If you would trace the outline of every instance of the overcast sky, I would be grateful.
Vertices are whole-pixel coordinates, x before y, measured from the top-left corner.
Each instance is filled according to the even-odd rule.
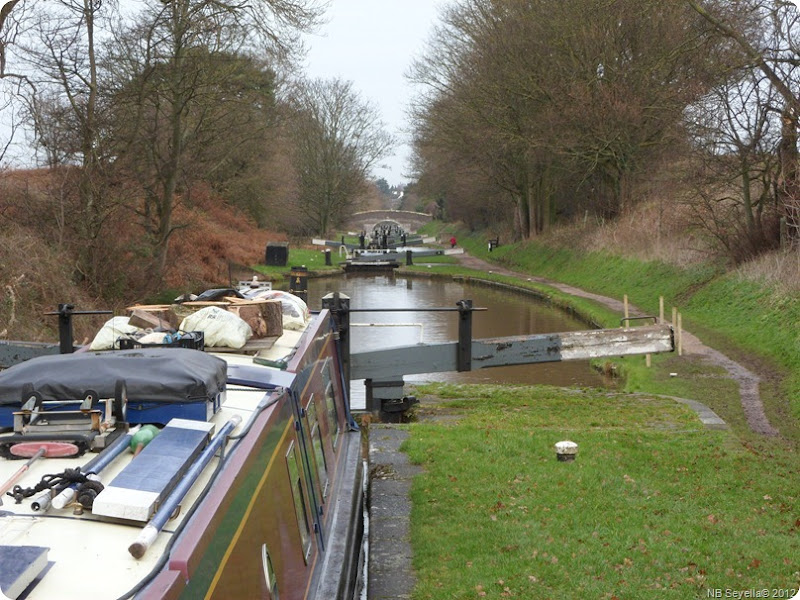
[[[409,147],[405,114],[412,90],[405,77],[414,58],[420,55],[438,16],[438,9],[444,4],[443,0],[331,0],[327,15],[328,23],[321,27],[318,34],[307,38],[309,50],[306,66],[308,77],[337,78],[352,82],[362,97],[378,107],[387,130],[399,140],[394,154],[380,163],[385,167],[375,169],[375,177],[384,177],[391,186],[407,182]]]

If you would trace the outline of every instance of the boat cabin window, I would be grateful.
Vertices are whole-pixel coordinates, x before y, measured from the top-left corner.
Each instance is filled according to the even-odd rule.
[[[334,451],[338,448],[339,430],[338,410],[336,404],[333,385],[326,369],[326,382],[325,393],[326,405],[331,433],[331,440]]]
[[[263,571],[265,579],[266,589],[269,595],[269,600],[279,600],[279,595],[277,579],[268,549],[265,543],[262,546],[262,557]]]
[[[308,428],[314,451],[314,460],[318,485],[322,495],[323,502],[326,501],[328,484],[327,466],[324,452],[322,434],[317,419],[317,412],[313,393],[306,408],[306,413],[308,421]]]
[[[301,540],[303,559],[307,562],[311,546],[311,540],[309,523],[306,508],[306,500],[303,491],[302,481],[295,443],[293,439],[286,455],[286,459],[289,475],[295,510]]]

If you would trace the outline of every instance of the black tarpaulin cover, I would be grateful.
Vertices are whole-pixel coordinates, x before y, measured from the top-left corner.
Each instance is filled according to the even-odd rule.
[[[121,379],[125,381],[129,400],[172,403],[201,401],[211,399],[224,389],[227,363],[221,359],[197,350],[177,348],[148,348],[107,352],[85,352],[44,356],[31,359],[0,372],[0,406],[20,404],[23,387],[29,383],[46,400],[81,400],[87,390],[94,390],[100,398],[114,398],[116,382]]]

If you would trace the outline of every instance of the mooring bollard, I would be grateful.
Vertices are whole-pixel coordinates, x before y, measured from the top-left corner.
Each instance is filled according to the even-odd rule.
[[[578,449],[578,445],[571,441],[561,441],[555,444],[556,454],[558,460],[563,462],[574,461],[576,457]]]

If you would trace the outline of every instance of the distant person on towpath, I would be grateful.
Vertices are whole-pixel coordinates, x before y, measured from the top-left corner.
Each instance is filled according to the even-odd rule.
[[[451,248],[455,248],[456,246],[456,239],[453,235],[450,239],[450,242]]]

